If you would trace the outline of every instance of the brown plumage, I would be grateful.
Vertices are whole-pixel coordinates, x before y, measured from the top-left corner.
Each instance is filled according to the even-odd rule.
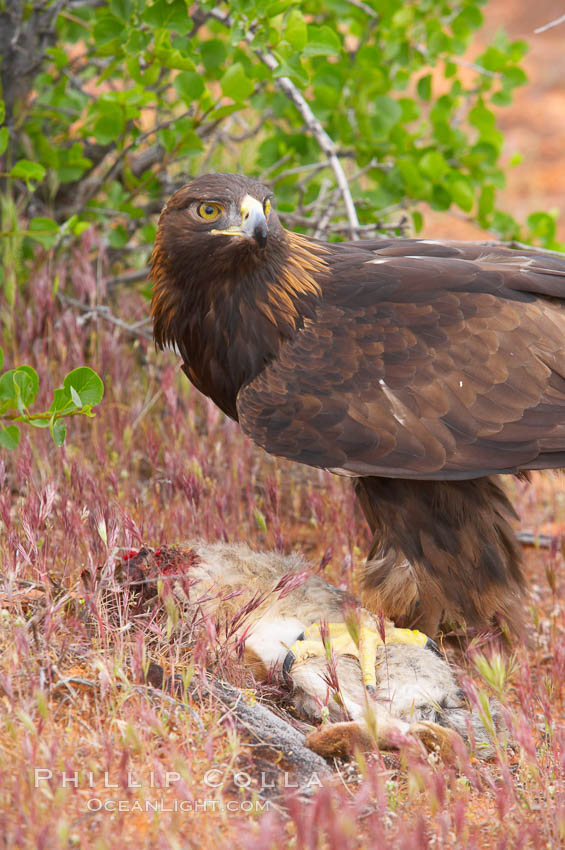
[[[285,231],[270,206],[271,193],[259,183],[236,175],[218,174],[198,178],[174,194],[162,213],[152,261],[154,334],[158,346],[176,345],[190,380],[241,426],[246,434],[270,453],[354,477],[359,501],[375,536],[365,574],[365,604],[432,632],[443,615],[485,627],[498,614],[518,629],[522,583],[519,552],[509,523],[514,512],[492,475],[565,466],[565,257],[480,244],[403,239],[329,244]]]

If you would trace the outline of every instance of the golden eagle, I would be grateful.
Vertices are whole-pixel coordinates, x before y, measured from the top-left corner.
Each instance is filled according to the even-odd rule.
[[[230,174],[206,174],[174,193],[162,212],[152,259],[154,336],[158,347],[176,346],[192,383],[242,426],[243,432],[269,453],[353,477],[358,498],[374,536],[364,574],[364,606],[433,634],[444,616],[484,628],[502,616],[513,628],[520,628],[522,580],[519,549],[510,524],[514,511],[493,475],[565,466],[565,256],[484,244],[405,239],[328,243],[284,230],[277,216],[271,191],[257,181]]]

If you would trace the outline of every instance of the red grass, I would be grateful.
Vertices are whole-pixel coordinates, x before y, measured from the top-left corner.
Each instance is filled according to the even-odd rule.
[[[353,848],[367,846],[412,850],[423,848],[558,847],[565,839],[565,731],[563,725],[563,682],[565,662],[562,555],[557,546],[548,551],[528,550],[530,649],[517,648],[514,664],[474,661],[477,652],[448,651],[464,668],[464,685],[472,701],[496,692],[501,699],[516,749],[500,749],[496,762],[486,766],[462,754],[458,771],[415,753],[368,757],[353,768],[344,767],[305,803],[288,787],[276,803],[249,813],[240,806],[254,807],[263,771],[273,759],[243,741],[219,703],[177,705],[140,684],[150,658],[189,680],[214,641],[213,629],[194,645],[194,623],[184,623],[172,599],[165,618],[155,618],[143,633],[132,628],[125,609],[119,628],[84,593],[79,574],[102,567],[110,576],[118,560],[145,543],[156,547],[195,538],[250,541],[256,548],[300,549],[329,580],[356,593],[355,567],[361,563],[369,539],[347,482],[317,471],[266,457],[185,380],[173,355],[157,354],[145,339],[133,339],[104,321],[81,323],[81,315],[60,306],[53,294],[52,277],[42,271],[33,281],[14,318],[12,340],[5,339],[6,368],[26,362],[38,369],[45,397],[67,371],[83,363],[97,370],[105,382],[106,396],[94,421],[70,423],[67,446],[58,450],[42,430],[25,435],[17,452],[4,456],[0,464],[1,658],[0,829],[7,847],[240,847]],[[509,481],[524,528],[559,533],[565,529],[562,478],[536,476],[531,486]],[[86,256],[96,246],[85,243],[71,270],[56,270],[80,299],[99,298]],[[136,292],[121,293],[113,309],[132,320],[144,318],[148,306]],[[197,811],[132,812],[135,803],[158,799],[170,809],[187,799]],[[88,811],[91,800],[125,800],[131,811]],[[53,770],[53,777],[34,788],[34,767]],[[226,780],[221,788],[205,784],[210,769]],[[237,769],[250,775],[250,787],[238,788]],[[79,770],[78,788],[61,780]],[[133,778],[142,787],[128,787],[128,770]],[[118,788],[104,788],[104,773]],[[178,779],[163,788],[167,772]]]

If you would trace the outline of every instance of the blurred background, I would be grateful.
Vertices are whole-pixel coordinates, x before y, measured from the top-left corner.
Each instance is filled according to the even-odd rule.
[[[534,31],[565,15],[565,4],[559,0],[540,0],[536,2],[521,0],[490,0],[484,7],[484,25],[476,35],[476,46],[484,48],[498,30],[504,29],[512,39],[526,40],[531,46],[522,64],[529,78],[525,86],[516,90],[513,104],[499,110],[498,125],[505,135],[503,161],[509,163],[515,154],[520,153],[523,161],[507,170],[507,187],[500,192],[500,204],[523,221],[532,210],[559,211],[558,238],[565,241],[565,21],[540,33]],[[424,233],[464,239],[484,238],[485,231],[457,217],[431,211],[425,221]]]

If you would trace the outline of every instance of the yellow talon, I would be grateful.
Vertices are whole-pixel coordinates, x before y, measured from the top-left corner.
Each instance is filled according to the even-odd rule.
[[[321,636],[320,623],[314,623],[304,630],[304,639],[296,641],[289,649],[295,657],[295,663],[314,657],[328,656],[331,649],[336,655],[352,655],[359,660],[364,685],[370,689],[376,688],[376,655],[378,646],[400,644],[422,646],[429,645],[427,636],[415,629],[398,629],[389,621],[385,621],[384,642],[373,620],[364,615],[357,629],[354,624],[340,622],[327,624],[327,631],[329,638],[329,647],[325,646]]]
[[[361,624],[359,637],[358,656],[364,685],[369,687],[376,688],[376,659],[377,647],[384,645],[381,636],[376,632]]]
[[[420,646],[427,646],[428,638],[425,634],[415,629],[404,629],[393,627],[385,631],[387,644],[400,644]]]

